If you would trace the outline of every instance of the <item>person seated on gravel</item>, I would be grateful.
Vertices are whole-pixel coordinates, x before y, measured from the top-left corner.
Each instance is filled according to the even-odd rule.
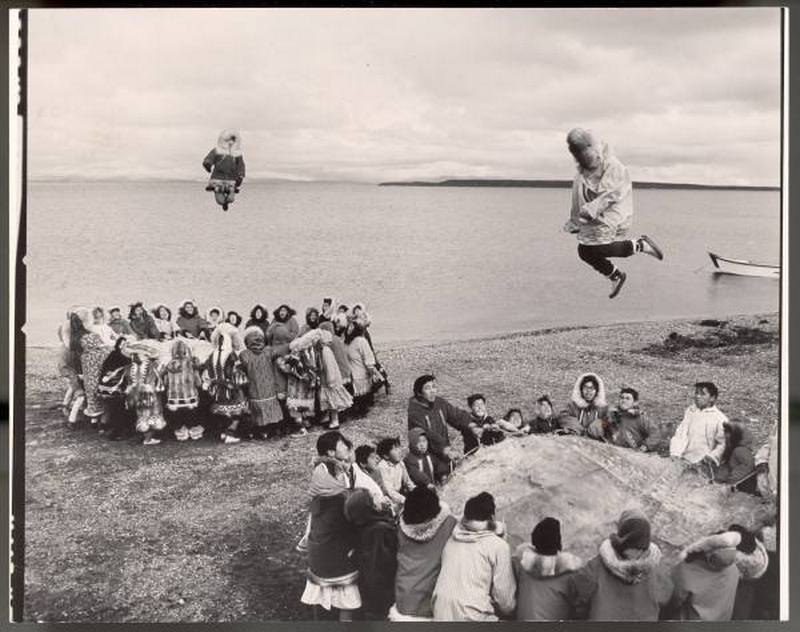
[[[488,415],[486,401],[484,395],[477,393],[467,397],[467,404],[470,408],[472,421],[477,425],[480,430],[480,435],[479,439],[469,428],[462,432],[464,444],[464,451],[465,455],[475,452],[480,445],[492,445],[503,440],[505,436],[492,416]]]
[[[757,494],[757,472],[752,448],[753,438],[752,434],[745,424],[738,422],[724,422],[723,427],[725,438],[725,447],[720,459],[720,464],[715,474],[715,482],[729,485],[740,491],[752,494]]]
[[[657,451],[660,440],[660,434],[657,426],[648,419],[640,408],[638,391],[628,386],[621,389],[617,407],[611,408],[608,415],[612,441],[616,446],[631,448],[642,452]]]
[[[518,408],[510,408],[501,419],[496,422],[499,429],[504,433],[510,436],[522,436],[528,434],[530,429],[529,425],[524,422],[522,411]]]
[[[548,395],[544,394],[536,400],[534,418],[528,422],[529,430],[530,434],[539,434],[554,433],[560,429],[558,421],[558,417],[554,414],[554,407]]]
[[[683,418],[670,441],[670,456],[695,465],[705,465],[713,470],[718,466],[725,448],[724,424],[729,420],[716,406],[719,389],[713,382],[697,382],[695,386],[694,403],[687,408]]]
[[[569,434],[586,435],[599,440],[606,441],[610,439],[607,421],[607,408],[605,389],[602,379],[596,373],[583,373],[576,381],[567,408],[559,414],[558,422],[560,430]]]
[[[409,451],[404,460],[408,474],[415,486],[424,486],[433,489],[437,483],[442,483],[451,472],[452,462],[444,462],[429,450],[429,442],[427,434],[423,429],[416,427],[409,430]]]
[[[449,466],[450,462],[458,458],[458,454],[451,445],[447,426],[450,426],[460,432],[471,432],[476,438],[480,440],[480,429],[471,416],[471,412],[455,407],[443,398],[437,395],[436,378],[432,375],[422,375],[415,380],[413,387],[413,396],[409,399],[408,408],[408,429],[421,428],[427,436],[431,454]]]

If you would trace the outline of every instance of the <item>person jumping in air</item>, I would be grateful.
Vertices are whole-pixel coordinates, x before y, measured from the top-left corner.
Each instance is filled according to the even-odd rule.
[[[211,175],[205,190],[214,192],[216,201],[227,212],[228,206],[235,201],[235,194],[239,193],[242,182],[245,176],[245,165],[241,149],[241,138],[239,133],[234,130],[226,129],[221,132],[218,139],[217,146],[212,149],[203,160],[203,166]]]
[[[598,139],[591,131],[576,127],[567,134],[568,148],[577,163],[577,172],[573,182],[570,218],[564,226],[566,232],[577,233],[578,244],[578,257],[612,281],[612,290],[608,298],[616,297],[626,280],[626,274],[609,261],[609,257],[628,257],[636,253],[645,253],[662,261],[663,253],[656,243],[646,235],[633,239],[624,239],[632,223],[633,209],[631,179],[627,169],[611,152],[607,144]]]

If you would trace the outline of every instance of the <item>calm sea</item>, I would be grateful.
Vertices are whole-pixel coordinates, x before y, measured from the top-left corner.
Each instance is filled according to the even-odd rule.
[[[568,189],[382,187],[352,184],[289,184],[247,183],[229,213],[223,213],[200,183],[31,183],[28,190],[28,345],[55,345],[55,328],[71,304],[127,304],[135,300],[176,306],[186,297],[198,301],[203,311],[213,304],[245,313],[258,301],[271,309],[286,301],[301,312],[329,294],[346,303],[364,301],[373,318],[372,337],[381,342],[467,337],[542,327],[690,316],[709,316],[774,311],[780,305],[778,281],[712,275],[706,248],[731,257],[778,263],[780,239],[780,196],[779,192],[644,190],[635,192],[634,232],[653,235],[667,253],[664,263],[639,255],[621,263],[630,277],[619,298],[608,300],[608,282],[577,259],[575,238],[560,231],[568,213]]]

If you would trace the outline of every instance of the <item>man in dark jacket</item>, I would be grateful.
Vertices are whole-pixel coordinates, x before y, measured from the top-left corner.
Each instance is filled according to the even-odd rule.
[[[480,439],[480,430],[473,420],[470,412],[456,407],[443,398],[437,396],[437,389],[434,375],[423,375],[416,379],[413,387],[414,395],[409,399],[408,412],[408,429],[419,428],[424,430],[428,438],[431,453],[444,462],[448,463],[456,457],[456,453],[451,446],[447,426],[450,426],[462,433],[469,432]]]

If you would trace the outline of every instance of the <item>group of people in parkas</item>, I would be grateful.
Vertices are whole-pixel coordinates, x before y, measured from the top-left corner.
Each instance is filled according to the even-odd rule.
[[[662,550],[651,536],[650,522],[641,510],[624,510],[610,535],[598,543],[597,554],[587,561],[565,549],[559,519],[549,515],[535,523],[529,542],[513,548],[508,543],[503,523],[496,518],[495,498],[486,490],[466,500],[461,516],[455,516],[433,486],[417,486],[407,494],[397,519],[373,506],[368,490],[356,488],[344,493],[332,479],[326,483],[314,470],[315,499],[312,505],[312,528],[309,549],[310,571],[302,601],[339,610],[341,620],[351,620],[359,610],[365,619],[387,619],[392,621],[605,620],[652,621],[662,619],[717,621],[774,617],[776,577],[767,571],[775,566],[774,552],[769,552],[763,540],[773,536],[769,528],[755,534],[735,524],[720,532],[708,534],[681,550],[677,563],[669,569],[662,564]],[[317,465],[321,473],[337,460],[335,445],[326,459]],[[347,480],[347,465],[335,465]]]
[[[438,396],[434,377],[426,374],[416,380],[408,411],[409,454],[405,457],[378,452],[386,461],[370,466],[341,434],[320,437],[312,480],[308,551],[310,566],[302,602],[338,612],[341,620],[357,618],[398,621],[600,620],[686,620],[777,619],[778,591],[775,527],[770,525],[754,530],[735,524],[697,539],[682,550],[674,564],[666,564],[645,513],[633,507],[621,513],[611,534],[597,543],[596,553],[587,561],[569,550],[569,542],[562,542],[560,517],[531,515],[531,541],[512,548],[503,525],[496,517],[495,499],[488,490],[469,498],[458,516],[438,496],[439,487],[459,458],[449,441],[447,427],[480,435],[481,420]],[[413,486],[400,485],[400,503],[386,508],[375,502],[364,479],[383,468],[405,470]],[[707,426],[716,428],[716,387],[703,382],[696,390],[699,410],[711,414],[698,428],[698,441],[705,442]],[[692,415],[681,423],[692,427],[672,438],[670,452],[677,450],[676,441],[686,443],[680,455],[690,464],[696,455],[719,449],[715,440],[701,449],[694,442]],[[578,413],[577,422],[591,421]],[[434,475],[441,467],[442,479]],[[422,439],[415,449],[413,439]]]

